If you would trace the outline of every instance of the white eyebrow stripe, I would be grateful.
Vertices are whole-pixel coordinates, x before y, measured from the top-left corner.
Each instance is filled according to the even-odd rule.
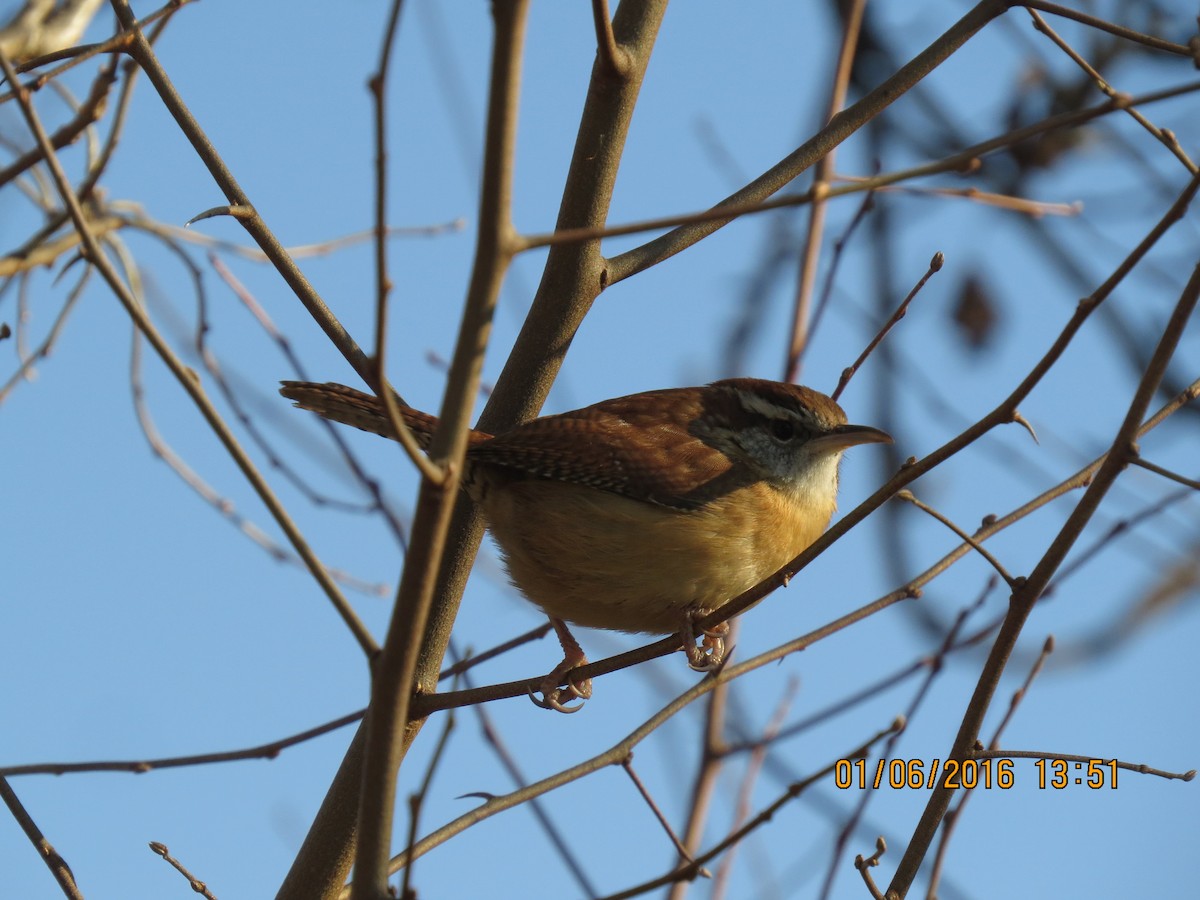
[[[797,422],[805,428],[812,429],[816,427],[814,419],[804,411],[792,407],[782,406],[754,393],[738,391],[737,397],[742,406],[747,412],[759,415],[771,421],[783,421],[788,420]]]

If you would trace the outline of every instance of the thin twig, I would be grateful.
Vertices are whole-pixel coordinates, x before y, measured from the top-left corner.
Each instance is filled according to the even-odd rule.
[[[35,364],[49,356],[58,339],[67,320],[90,279],[91,270],[86,268],[69,293],[43,341],[30,354],[21,353],[21,361],[13,375],[0,389],[0,405],[4,402],[11,391],[22,381],[32,377]]]
[[[805,352],[813,345],[818,330],[830,305],[836,278],[851,238],[868,215],[875,207],[876,190],[866,192],[845,230],[834,242],[832,254],[818,301],[813,312],[811,324],[808,329],[808,336],[797,357],[797,365],[802,363]],[[794,377],[787,380],[795,381]]]
[[[58,884],[60,889],[69,900],[83,900],[83,896],[78,887],[70,867],[51,843],[47,840],[4,777],[0,774],[0,798],[5,804],[30,841],[38,855],[45,863]]]
[[[1028,9],[1035,9],[1050,14],[1070,19],[1095,29],[1151,48],[1187,58],[1192,54],[1187,46],[1175,43],[1121,26],[1102,18],[1057,4],[1038,0],[1021,0],[1019,5]]]
[[[1048,216],[1071,217],[1079,216],[1083,209],[1082,201],[1074,201],[1069,203],[1033,200],[1029,198],[983,190],[976,187],[955,188],[942,186],[926,187],[893,184],[873,188],[877,193],[903,194],[907,196],[963,199],[982,205],[1020,213],[1036,219]],[[849,184],[859,183],[868,180],[854,176],[843,176],[839,179]]]
[[[915,497],[910,490],[905,489],[896,493],[895,499],[907,502],[926,513],[952,531],[987,561],[1013,590],[1017,585],[1017,579],[1010,575],[1001,563],[974,538],[947,517]]]
[[[1195,490],[1200,490],[1200,480],[1192,479],[1188,478],[1170,470],[1157,465],[1146,460],[1139,455],[1132,458],[1131,463],[1152,472]]]
[[[544,638],[550,632],[552,625],[547,622],[539,626],[500,644],[486,651],[471,655],[454,663],[439,673],[438,680],[442,681],[467,672],[474,667],[485,662],[498,657],[511,650],[530,642]]]
[[[388,300],[393,287],[387,268],[387,80],[393,48],[404,0],[393,0],[381,45],[377,71],[368,81],[374,111],[375,195],[374,253],[376,276],[376,291],[375,354],[372,362],[377,373],[372,384],[380,386],[378,393],[394,436],[422,477],[439,485],[447,478],[444,469],[432,462],[420,448],[415,437],[400,413],[396,396],[387,388],[386,359],[388,327]]]
[[[607,0],[592,0],[592,11],[597,43],[597,55],[611,76],[623,79],[628,77],[632,64],[629,54],[615,39]]]
[[[670,824],[644,784],[633,768],[632,761],[632,753],[620,762],[623,769],[671,842],[680,858],[686,863],[694,862],[689,852],[674,831]],[[696,874],[701,877],[710,878],[711,874],[707,869],[699,868]]]
[[[161,842],[151,841],[148,845],[152,851],[161,857],[187,879],[192,890],[208,900],[217,900],[214,894],[210,892],[205,882],[198,879],[178,860],[171,855],[167,846]]]
[[[875,883],[870,873],[870,869],[878,866],[881,858],[886,853],[887,847],[885,839],[881,835],[876,842],[876,852],[869,857],[865,858],[860,855],[856,856],[854,863],[856,869],[860,874],[873,900],[885,900],[884,894]]]
[[[1016,750],[1007,748],[1001,749],[978,750],[972,753],[973,759],[1050,759],[1085,764],[1100,759],[1114,761],[1119,769],[1162,778],[1168,780],[1180,780],[1188,783],[1196,778],[1197,770],[1193,769],[1177,772],[1160,769],[1140,763],[1131,763],[1103,756],[1074,754],[1050,751]]]
[[[1086,73],[1101,92],[1113,99],[1119,98],[1120,94],[1101,76],[1099,72],[1078,53],[1060,36],[1048,24],[1033,8],[1026,9],[1033,21],[1035,28],[1046,35],[1054,43]],[[1190,174],[1195,175],[1198,170],[1197,166],[1188,156],[1173,133],[1157,127],[1133,106],[1127,106],[1125,110],[1127,114],[1165,146],[1183,165]]]
[[[814,165],[812,188],[815,196],[809,210],[809,219],[800,260],[799,276],[794,299],[791,338],[784,367],[784,381],[793,382],[797,380],[803,355],[808,345],[811,305],[827,213],[826,190],[833,176],[837,148],[835,146]],[[837,60],[835,64],[829,100],[823,121],[829,121],[843,109],[857,49],[867,0],[854,0],[841,6],[844,27]]]
[[[127,203],[113,203],[110,208],[131,225],[157,232],[210,249],[224,251],[255,263],[269,263],[270,259],[264,252],[256,247],[202,233],[192,229],[152,220],[140,208],[126,209]],[[286,246],[287,253],[295,259],[322,257],[361,243],[373,241],[378,231],[374,227],[321,241]],[[466,221],[460,218],[429,226],[390,226],[385,230],[388,238],[413,237],[431,237],[463,231]]]
[[[851,366],[843,370],[838,383],[831,396],[836,402],[845,388],[861,366],[893,327],[904,317],[911,302],[933,275],[940,271],[944,263],[944,256],[939,250],[932,258],[926,271],[914,286],[889,319],[885,323]]]
[[[409,832],[407,846],[411,847],[418,833],[420,814],[431,787],[434,775],[439,765],[445,757],[451,735],[456,725],[456,717],[450,716],[444,724],[439,735],[419,788],[409,798]],[[414,867],[410,866],[405,869],[402,881],[400,895],[401,900],[415,900],[416,895],[411,888],[412,875]]]
[[[54,775],[105,772],[141,774],[160,769],[180,768],[257,759],[272,760],[279,756],[282,751],[339,729],[362,719],[366,711],[362,709],[289,736],[256,746],[234,750],[173,757],[99,761],[37,763],[14,766],[0,767],[0,777],[10,777],[45,774]]]

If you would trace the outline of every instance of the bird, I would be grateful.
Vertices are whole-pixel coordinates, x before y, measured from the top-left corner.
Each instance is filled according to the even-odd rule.
[[[741,377],[698,386],[655,390],[605,400],[580,409],[533,419],[494,435],[473,429],[469,434],[461,486],[480,508],[515,588],[547,614],[563,648],[564,660],[541,681],[535,704],[570,713],[591,696],[590,679],[571,679],[569,671],[588,662],[568,624],[633,633],[684,635],[683,649],[692,668],[705,672],[722,664],[727,623],[705,631],[698,647],[693,624],[785,566],[824,532],[836,508],[839,465],[843,452],[854,445],[893,442],[889,434],[871,426],[849,424],[841,407],[824,393],[796,384]],[[393,427],[380,398],[339,384],[285,381],[279,391],[297,406],[343,424],[395,439]],[[438,418],[397,402],[400,415],[421,446],[428,449]]]

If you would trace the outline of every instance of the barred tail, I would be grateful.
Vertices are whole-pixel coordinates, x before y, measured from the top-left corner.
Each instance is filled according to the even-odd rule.
[[[327,419],[392,439],[396,439],[382,402],[376,397],[339,384],[284,381],[279,393],[294,402],[297,407],[314,412]],[[427,449],[437,421],[436,417],[400,404],[399,409],[401,416],[414,434],[419,445]]]

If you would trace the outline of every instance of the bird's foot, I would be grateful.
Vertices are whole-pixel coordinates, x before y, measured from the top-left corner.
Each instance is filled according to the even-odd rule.
[[[722,622],[697,634],[695,627],[696,622],[708,614],[710,610],[693,610],[686,613],[683,631],[684,641],[682,648],[688,659],[689,667],[698,672],[710,672],[722,667],[726,657],[725,638],[729,632],[728,622]],[[696,640],[698,636],[703,638],[698,646]]]
[[[550,616],[551,623],[558,637],[564,653],[564,659],[535,687],[530,687],[528,693],[533,703],[542,708],[564,713],[573,713],[582,708],[583,702],[592,696],[592,685],[590,677],[577,680],[568,677],[571,671],[588,663],[586,656],[562,620]],[[582,701],[574,706],[566,705],[576,699]]]

